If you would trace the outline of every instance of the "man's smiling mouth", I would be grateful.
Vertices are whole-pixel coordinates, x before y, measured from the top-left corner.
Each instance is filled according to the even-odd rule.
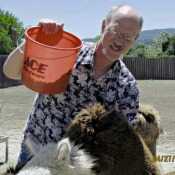
[[[120,52],[123,48],[122,46],[117,44],[115,42],[111,44],[110,47],[110,48],[116,52]]]

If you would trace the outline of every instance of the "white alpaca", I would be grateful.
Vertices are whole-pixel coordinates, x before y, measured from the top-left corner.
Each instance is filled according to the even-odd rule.
[[[31,150],[34,156],[24,167],[17,175],[93,175],[93,173],[91,169],[93,166],[95,160],[89,155],[81,149],[78,148],[80,147],[75,146],[70,142],[68,138],[66,138],[61,140],[58,144],[49,144],[46,146],[41,148],[41,150],[37,153],[33,151],[35,150]]]

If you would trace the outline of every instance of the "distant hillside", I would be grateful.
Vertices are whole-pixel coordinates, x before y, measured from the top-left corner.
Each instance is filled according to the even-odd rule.
[[[175,34],[175,28],[169,28],[165,29],[161,29],[147,30],[143,31],[138,39],[138,43],[139,42],[143,43],[148,44],[154,39],[160,36],[161,33],[165,32],[171,34]]]
[[[142,31],[140,36],[137,41],[137,42],[147,44],[151,43],[153,39],[154,39],[160,36],[160,33],[165,32],[171,34],[175,34],[175,28],[168,28],[166,29],[160,29],[146,30]],[[95,42],[96,38],[96,37],[94,38],[89,38],[83,39],[84,41],[91,42]]]

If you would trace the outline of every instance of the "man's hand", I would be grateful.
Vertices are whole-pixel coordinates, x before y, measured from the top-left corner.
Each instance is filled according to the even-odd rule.
[[[63,30],[64,24],[60,24],[62,25],[56,23],[55,21],[48,19],[42,19],[40,20],[38,25],[41,26],[42,30],[44,33],[50,35],[48,34],[53,34],[59,32],[61,30]]]

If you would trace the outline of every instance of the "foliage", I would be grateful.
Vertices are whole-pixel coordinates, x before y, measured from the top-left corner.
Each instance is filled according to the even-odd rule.
[[[167,33],[164,32],[160,34],[160,36],[154,39],[153,39],[152,43],[148,44],[139,44],[139,43],[134,46],[134,47],[130,49],[126,55],[127,56],[137,57],[154,58],[170,57],[175,56],[175,35],[171,35]]]
[[[145,49],[146,51],[145,46],[144,44],[139,44],[130,49],[129,50],[127,54],[128,56],[137,57],[144,57],[145,55]]]
[[[18,42],[21,42],[22,36],[23,38],[24,32],[23,23],[19,21],[20,20],[11,13],[7,11],[1,10],[0,8],[0,54],[7,54],[17,46]]]
[[[175,55],[175,35],[171,37],[170,37],[168,41],[167,42],[167,46],[165,50],[165,52],[169,55]],[[163,44],[165,44],[164,42]]]

